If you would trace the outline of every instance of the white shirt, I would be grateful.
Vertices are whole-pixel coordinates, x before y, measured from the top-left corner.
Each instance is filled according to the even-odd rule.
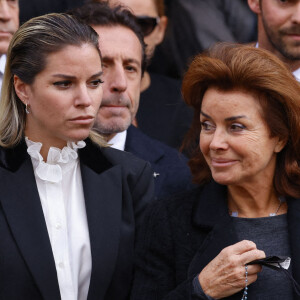
[[[111,145],[111,147],[119,150],[124,151],[125,147],[125,145],[127,134],[127,130],[124,131],[119,133],[117,133],[111,140],[107,141],[109,142],[107,143]]]
[[[299,83],[300,81],[300,68],[292,72],[295,78]],[[260,48],[259,47],[258,41],[255,46],[256,48]]]
[[[297,81],[300,82],[300,68],[298,69],[293,72],[293,74],[294,76]]]
[[[31,157],[33,168],[42,207],[53,253],[61,297],[62,300],[87,300],[92,265],[90,243],[82,181],[77,149],[85,147],[85,142],[70,143],[62,149],[51,147],[48,153],[47,162],[45,163],[40,153],[42,144],[33,142],[26,138],[26,142],[28,147],[27,151]]]
[[[0,61],[0,92],[1,90],[2,84],[4,72],[5,70],[6,60],[6,56],[4,53],[2,56],[1,54]]]

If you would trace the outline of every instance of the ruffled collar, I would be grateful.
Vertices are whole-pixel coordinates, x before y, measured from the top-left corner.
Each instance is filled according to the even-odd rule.
[[[68,142],[66,146],[62,149],[54,147],[50,147],[47,158],[47,162],[44,161],[40,153],[42,147],[42,143],[38,142],[34,142],[25,137],[25,139],[27,146],[27,152],[31,157],[36,176],[45,181],[56,183],[61,181],[63,173],[67,172],[71,168],[76,164],[78,157],[78,149],[84,148],[86,144],[84,141],[74,142]]]

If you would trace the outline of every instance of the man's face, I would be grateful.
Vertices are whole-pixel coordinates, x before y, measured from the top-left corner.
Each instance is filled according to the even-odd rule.
[[[116,5],[121,4],[126,6],[131,9],[134,15],[139,16],[155,17],[159,17],[155,2],[154,0],[110,0],[110,5]],[[162,16],[159,23],[150,34],[144,37],[144,40],[147,46],[146,50],[148,58],[149,56],[150,58],[153,54],[156,46],[161,43],[164,37],[165,32],[167,23],[167,16]]]
[[[7,52],[9,44],[13,34],[15,33],[19,26],[19,5],[18,0],[0,0],[0,55],[4,54]]]
[[[259,11],[258,15],[259,21],[259,44],[264,48],[272,52],[284,61],[295,61],[300,60],[300,0],[260,0]],[[254,2],[259,0],[253,0],[248,3]]]
[[[99,44],[102,55],[103,65],[103,97],[95,125],[97,131],[102,134],[107,135],[109,140],[116,133],[126,130],[130,125],[134,119],[139,105],[140,90],[140,86],[142,75],[141,67],[142,61],[142,47],[139,40],[133,31],[125,27],[121,26],[108,27],[104,26],[92,26],[99,35]]]

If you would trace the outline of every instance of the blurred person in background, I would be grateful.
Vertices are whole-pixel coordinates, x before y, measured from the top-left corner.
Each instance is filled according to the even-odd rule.
[[[163,42],[158,48],[155,55],[150,69],[156,72],[164,74],[177,78],[182,78],[190,62],[195,55],[207,49],[215,43],[220,41],[248,43],[256,40],[256,16],[249,8],[246,0],[169,0],[165,1],[167,14],[169,22],[167,29],[166,36]]]
[[[103,136],[112,147],[130,152],[139,157],[151,163],[155,185],[155,197],[162,197],[191,188],[191,175],[187,163],[187,158],[176,150],[148,136],[132,124],[139,109],[140,89],[142,77],[146,66],[146,60],[145,46],[142,33],[133,14],[123,6],[110,6],[105,2],[90,2],[70,12],[91,26],[99,35],[99,44],[101,49],[103,64],[103,100],[100,107],[94,129]]]
[[[149,136],[177,149],[181,146],[184,136],[190,126],[192,118],[192,111],[187,107],[182,98],[181,93],[181,81],[152,72],[146,70],[141,81],[141,90],[139,110],[133,123],[136,126]],[[163,41],[168,20],[165,15],[164,4],[164,0],[109,0],[108,2],[112,7],[119,4],[123,5],[129,8],[135,15],[143,33],[145,42],[147,46],[146,49],[147,56],[150,63],[157,46]],[[99,2],[100,0],[94,0]]]
[[[20,10],[20,22],[21,24],[25,22],[34,17],[50,13],[62,13],[66,12],[66,11],[79,6],[83,4],[85,0],[42,0],[44,1],[36,0],[32,0],[28,1],[24,0],[19,0]]]
[[[253,12],[257,14],[258,20],[258,38],[256,46],[269,50],[280,59],[287,64],[297,80],[300,81],[300,0],[288,0],[284,1],[272,0],[248,0],[249,6]]]
[[[9,1],[11,0],[1,0],[0,3],[0,91],[1,88],[4,72],[6,61],[6,55],[8,48],[10,42],[13,34],[15,33],[19,26],[19,1],[17,0]]]

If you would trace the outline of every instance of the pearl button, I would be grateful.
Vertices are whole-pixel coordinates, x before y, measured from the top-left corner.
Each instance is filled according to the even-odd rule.
[[[55,228],[58,230],[62,228],[61,224],[60,223],[56,223]]]
[[[58,266],[61,268],[64,268],[64,263],[63,262],[59,262]]]

